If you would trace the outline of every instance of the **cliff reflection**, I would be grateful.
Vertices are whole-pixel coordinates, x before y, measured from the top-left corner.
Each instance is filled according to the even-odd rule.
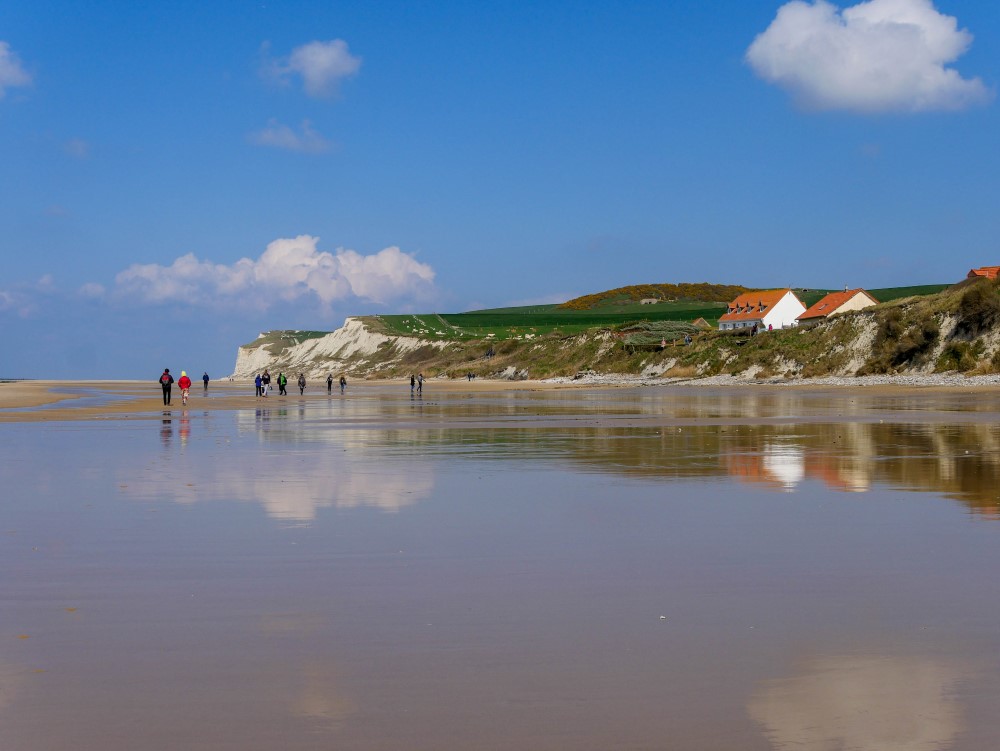
[[[450,429],[385,431],[381,436],[387,449],[401,451],[417,445],[422,453],[475,456],[484,460],[567,461],[590,470],[656,478],[691,479],[730,476],[744,482],[789,493],[806,481],[818,481],[837,491],[862,493],[877,483],[908,491],[933,491],[960,501],[976,513],[1000,519],[1000,425],[978,422],[956,424],[934,423],[811,422],[794,424],[722,425],[552,429]]]
[[[748,715],[763,728],[775,750],[804,749],[810,751],[906,749],[910,751],[942,751],[949,748],[963,728],[962,711],[952,692],[956,683],[967,676],[957,667],[925,657],[888,657],[853,656],[819,658],[810,661],[799,676],[767,682],[748,703]]]

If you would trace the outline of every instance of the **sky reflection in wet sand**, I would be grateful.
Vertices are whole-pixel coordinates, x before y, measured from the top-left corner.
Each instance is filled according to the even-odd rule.
[[[0,609],[0,748],[9,749],[550,749],[983,749],[1000,739],[999,583],[1000,428],[982,408],[963,402],[929,404],[928,415],[977,413],[966,421],[915,420],[912,400],[852,411],[846,397],[801,404],[700,394],[683,407],[693,419],[724,416],[725,424],[644,424],[642,418],[679,411],[655,391],[599,394],[401,401],[309,402],[235,412],[182,410],[125,421],[5,424],[0,513],[4,583]],[[642,424],[604,425],[590,417],[622,414]],[[782,420],[782,409],[811,417],[801,422]]]

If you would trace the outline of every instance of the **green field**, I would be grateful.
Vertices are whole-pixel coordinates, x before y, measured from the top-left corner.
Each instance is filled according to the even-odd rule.
[[[693,321],[702,317],[714,327],[727,306],[724,302],[714,304],[697,301],[669,301],[647,306],[637,303],[623,304],[617,301],[587,310],[576,310],[547,305],[490,309],[460,313],[376,316],[388,334],[410,336],[441,340],[530,338],[551,333],[571,335],[595,328],[615,328],[642,321]],[[919,296],[937,293],[950,285],[925,285],[919,286],[869,290],[878,301],[885,302],[911,296]],[[810,289],[792,290],[808,308],[832,290]]]
[[[437,339],[474,339],[490,337],[498,339],[525,338],[556,332],[568,335],[599,327],[611,328],[638,321],[693,321],[701,317],[713,323],[726,308],[722,303],[713,305],[697,302],[677,302],[643,306],[639,305],[625,306],[611,310],[586,310],[582,311],[559,309],[556,305],[485,310],[463,313],[377,316],[388,333]]]

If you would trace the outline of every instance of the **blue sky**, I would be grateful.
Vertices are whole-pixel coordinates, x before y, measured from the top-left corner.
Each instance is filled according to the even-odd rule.
[[[333,329],[354,313],[464,310],[560,299],[632,283],[702,281],[760,286],[876,287],[957,281],[973,266],[998,262],[1000,6],[980,1],[881,0],[859,3],[733,1],[656,3],[116,2],[8,1],[0,5],[0,377],[154,378],[162,367],[223,375],[231,370],[237,346],[275,328]]]

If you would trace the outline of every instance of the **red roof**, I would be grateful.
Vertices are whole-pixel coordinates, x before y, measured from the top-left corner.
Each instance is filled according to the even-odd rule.
[[[1000,273],[1000,266],[986,266],[976,269],[971,269],[966,278],[980,277],[984,277],[988,279],[996,279]]]
[[[719,322],[760,320],[786,295],[792,291],[787,289],[750,292],[742,294],[729,304],[727,312],[720,317]]]
[[[827,295],[804,312],[798,316],[798,320],[804,320],[812,318],[824,318],[836,312],[839,308],[858,294],[863,294],[875,303],[879,302],[862,288],[831,293]]]

